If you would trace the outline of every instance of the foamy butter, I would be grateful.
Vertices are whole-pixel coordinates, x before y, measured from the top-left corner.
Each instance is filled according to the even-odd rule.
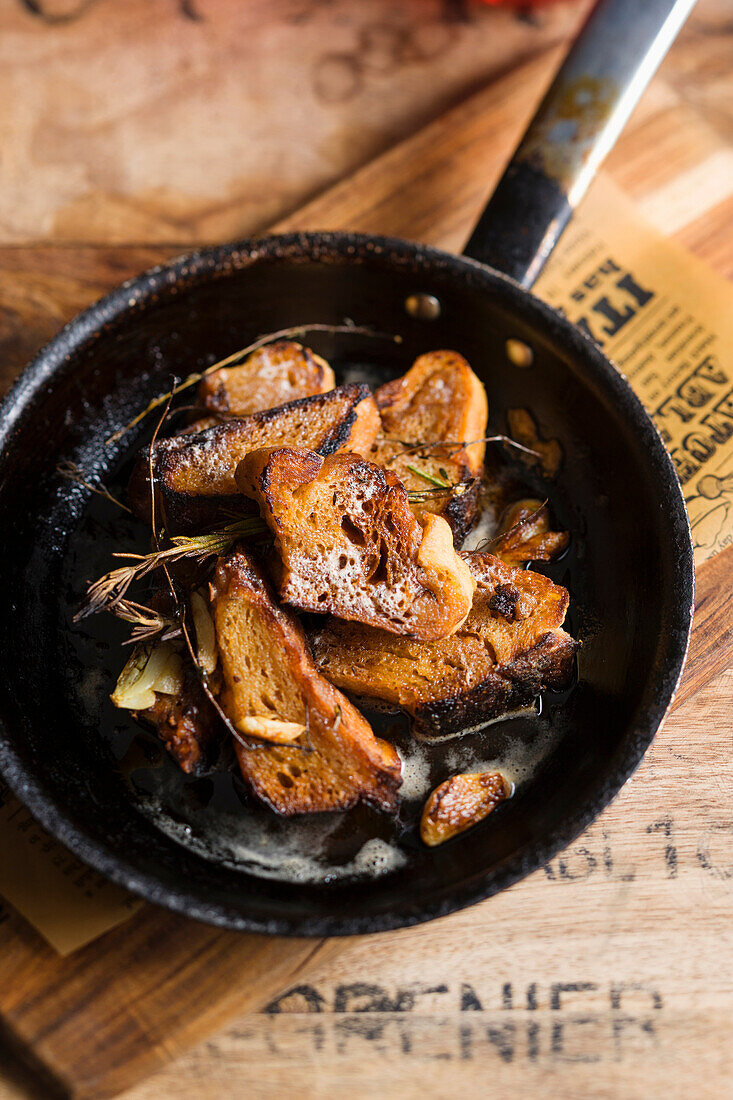
[[[486,755],[484,746],[475,744],[475,738],[469,739],[469,735],[479,733],[491,726],[506,722],[512,718],[520,718],[538,714],[533,707],[498,718],[475,728],[428,740],[413,739],[408,747],[400,750],[402,762],[402,783],[400,794],[404,801],[424,801],[435,786],[454,775],[466,773],[500,772],[510,785],[512,795],[518,787],[530,781],[537,769],[554,748],[560,735],[550,728],[537,728],[535,735],[528,740],[510,738],[505,750],[493,756]],[[436,780],[433,774],[434,752],[430,746],[441,746],[441,776]],[[446,742],[454,742],[447,749]]]
[[[365,843],[355,857],[351,861],[338,869],[338,875],[332,877],[341,877],[353,875],[375,877],[397,870],[406,864],[407,860],[406,854],[396,846],[385,841],[380,838],[372,838]]]
[[[429,747],[421,742],[415,741],[408,750],[398,750],[402,764],[402,783],[400,789],[400,797],[408,801],[424,797],[429,792],[430,786],[431,763],[429,751]]]
[[[273,818],[270,814],[244,811],[240,814],[207,811],[185,822],[173,819],[165,806],[165,800],[144,799],[141,808],[165,834],[202,857],[261,877],[289,883],[314,884],[365,877],[375,878],[397,870],[405,865],[407,858],[396,842],[389,842],[377,837],[366,839],[351,858],[335,864],[323,858],[329,839],[343,824],[342,814],[315,815],[295,821]]]
[[[451,770],[451,774],[468,773],[500,772],[510,785],[512,795],[519,788],[531,780],[538,767],[547,757],[557,742],[559,735],[548,730],[539,734],[529,742],[518,741],[508,745],[505,751],[493,757],[483,757],[472,750],[466,754],[459,743],[453,746],[446,757],[446,763]]]
[[[479,518],[464,540],[462,547],[462,551],[474,551],[480,548],[486,548],[486,544],[491,542],[496,537],[498,524],[494,509],[489,503],[484,503]]]
[[[139,807],[166,835],[205,858],[263,878],[294,884],[319,884],[384,876],[402,869],[410,856],[400,843],[401,827],[386,839],[357,833],[344,849],[344,814],[318,814],[292,819],[278,818],[264,809],[212,805],[193,812],[180,788],[180,777],[172,771],[153,794],[138,796]],[[411,736],[401,740],[398,749],[402,763],[401,801],[408,819],[419,813],[432,789],[452,776],[465,773],[501,772],[513,793],[531,781],[535,773],[555,747],[562,733],[556,725],[539,720],[536,710],[526,710],[430,743]],[[506,718],[526,718],[528,713],[535,717],[530,726],[512,733],[512,722]],[[502,723],[508,724],[499,738],[488,736],[488,727]]]

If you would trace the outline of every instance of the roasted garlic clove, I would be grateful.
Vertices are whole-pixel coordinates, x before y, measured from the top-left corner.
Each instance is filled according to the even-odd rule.
[[[299,740],[306,731],[306,726],[295,722],[290,722],[266,716],[249,716],[239,720],[238,727],[241,732],[277,744],[291,744]]]
[[[499,803],[510,796],[511,787],[500,773],[485,772],[461,774],[452,777],[441,784],[431,793],[426,802],[421,819],[420,834],[424,843],[429,846],[437,846],[475,825],[488,816]]]
[[[209,606],[203,595],[199,591],[193,590],[190,597],[191,609],[195,629],[197,652],[196,657],[198,665],[205,673],[210,674],[215,670],[218,660],[218,655],[214,625]]]
[[[546,504],[537,499],[527,498],[518,501],[508,507],[503,514],[499,526],[499,536],[493,548],[494,554],[509,565],[516,566],[535,561],[551,561],[566,549],[569,541],[569,533],[550,530],[551,523],[550,514]]]
[[[136,647],[120,674],[111,699],[116,707],[132,710],[145,710],[154,705],[156,693],[174,695],[180,692],[183,682],[181,656],[170,642],[159,642],[152,645],[143,645]]]

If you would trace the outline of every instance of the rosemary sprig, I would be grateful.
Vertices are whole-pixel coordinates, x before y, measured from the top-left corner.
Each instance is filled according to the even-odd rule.
[[[473,479],[472,481],[453,484],[447,484],[446,486],[422,490],[407,490],[407,495],[409,503],[417,503],[430,500],[435,496],[444,495],[447,493],[452,493],[457,497],[462,496],[473,483]]]
[[[260,517],[247,517],[224,528],[206,534],[193,536],[175,536],[170,539],[173,546],[144,555],[126,552],[114,553],[114,557],[128,560],[129,564],[107,573],[89,586],[84,604],[74,617],[75,622],[103,610],[114,612],[126,595],[131,584],[159,568],[164,569],[178,561],[189,559],[200,562],[209,557],[223,555],[240,539],[254,540],[267,535],[268,529]]]
[[[417,443],[394,438],[385,437],[385,442],[396,444],[404,448],[403,453],[427,451],[434,448],[442,448],[451,451],[459,450],[481,443],[499,442],[536,457],[541,457],[537,451],[523,445],[503,434],[499,434],[466,441],[440,441],[429,443]]]
[[[208,375],[222,368],[237,365],[250,354],[272,342],[282,339],[292,339],[304,336],[314,332],[326,332],[334,334],[357,334],[379,339],[388,339],[399,344],[401,336],[378,332],[366,326],[358,326],[352,323],[336,325],[314,323],[287,328],[262,336],[246,347],[231,354],[201,372],[189,374],[183,381],[177,383],[168,391],[152,399],[145,408],[126,425],[111,435],[106,441],[107,445],[117,442],[151,412],[182,392],[195,385]]]
[[[176,619],[164,615],[151,608],[131,600],[121,599],[110,610],[116,617],[133,625],[133,630],[130,637],[123,645],[134,644],[148,640],[156,636],[158,641],[167,641],[180,635],[180,625]]]
[[[417,476],[419,476],[432,485],[442,489],[449,489],[453,488],[446,475],[442,478],[437,477],[413,465],[408,465],[407,469]],[[445,473],[442,469],[441,474]]]
[[[249,539],[269,536],[269,529],[264,521],[258,516],[248,516],[223,528],[200,535],[188,536],[171,536],[171,542],[182,551],[181,557],[193,557],[199,560],[212,555],[219,556],[225,553],[240,539]]]

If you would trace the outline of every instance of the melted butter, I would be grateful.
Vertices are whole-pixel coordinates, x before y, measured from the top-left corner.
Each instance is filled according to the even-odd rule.
[[[396,871],[407,863],[407,855],[396,841],[376,836],[358,841],[352,854],[335,863],[330,852],[347,815],[334,813],[305,816],[294,819],[280,818],[263,809],[248,810],[240,809],[232,813],[209,807],[203,813],[187,814],[183,821],[178,818],[180,807],[177,803],[175,817],[171,813],[171,797],[178,803],[175,793],[162,797],[163,789],[159,787],[152,799],[143,799],[139,806],[161,831],[206,859],[225,864],[261,877],[294,884],[317,884],[349,879],[374,878]]]
[[[478,520],[463,542],[462,551],[473,551],[479,549],[491,549],[485,545],[496,537],[498,522],[493,508],[489,506],[484,506]]]
[[[529,710],[501,718],[470,731],[466,730],[438,742],[442,749],[439,769],[435,768],[435,742],[421,742],[416,739],[400,753],[403,761],[403,783],[401,794],[405,801],[418,802],[422,805],[432,790],[447,778],[463,773],[500,772],[511,786],[513,795],[517,789],[531,780],[538,768],[551,753],[560,735],[552,728],[538,727],[531,738],[512,738],[510,729],[502,728],[509,718],[527,718],[529,714],[536,719],[537,711]],[[493,754],[489,752],[488,737],[482,737],[489,725],[501,725],[504,736],[497,751]]]

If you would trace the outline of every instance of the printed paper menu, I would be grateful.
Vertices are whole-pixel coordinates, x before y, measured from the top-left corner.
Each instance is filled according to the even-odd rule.
[[[688,505],[697,565],[733,542],[733,286],[677,245],[646,225],[628,198],[606,178],[598,178],[536,286],[537,294],[559,309],[594,338],[625,375],[655,421],[674,460]]]

